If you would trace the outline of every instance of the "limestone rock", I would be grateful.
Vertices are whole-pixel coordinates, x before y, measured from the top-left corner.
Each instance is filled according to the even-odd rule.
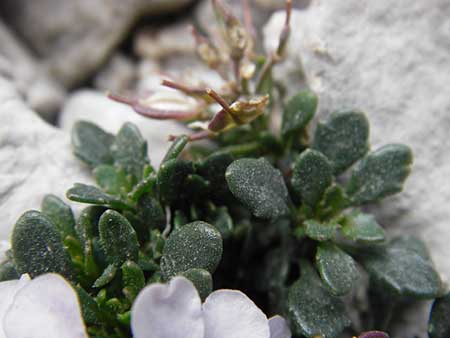
[[[9,240],[9,235],[13,226],[22,213],[30,209],[38,209],[45,194],[52,193],[64,199],[66,190],[75,182],[91,183],[91,179],[82,165],[71,152],[68,134],[54,128],[39,118],[36,113],[29,109],[21,99],[13,85],[8,81],[0,77],[0,117],[2,122],[0,126],[0,214],[2,215],[0,223],[0,239]]]
[[[289,77],[290,86],[296,89],[303,84],[303,73],[308,85],[319,94],[319,110],[322,118],[331,111],[349,108],[357,108],[367,112],[371,123],[371,137],[373,149],[389,142],[401,142],[411,146],[415,155],[413,170],[403,193],[387,199],[382,204],[373,207],[380,221],[391,233],[412,233],[420,235],[427,243],[438,269],[446,281],[450,281],[450,228],[449,224],[450,176],[449,140],[450,120],[450,96],[446,89],[450,81],[450,3],[446,0],[413,1],[327,0],[313,2],[307,10],[295,13],[293,20],[294,31],[290,43],[288,62],[277,67],[277,79],[297,71],[296,77]],[[392,332],[393,336],[400,338],[425,337],[428,306],[419,316],[423,320],[418,320],[398,332]],[[284,18],[283,13],[276,13],[265,30],[266,46],[271,46],[280,29]]]
[[[45,59],[48,69],[52,75],[63,83],[66,87],[70,87],[85,79],[90,73],[103,63],[117,44],[121,42],[125,35],[136,20],[143,15],[158,15],[179,9],[188,4],[193,0],[86,0],[70,1],[48,0],[5,0],[0,2],[0,11],[9,25],[14,28],[37,53],[41,58]]]

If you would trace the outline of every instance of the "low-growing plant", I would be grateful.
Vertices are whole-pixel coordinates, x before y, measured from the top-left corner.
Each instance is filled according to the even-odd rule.
[[[137,295],[147,284],[167,282],[179,274],[192,281],[203,301],[214,289],[229,288],[243,290],[267,315],[280,314],[285,316],[295,337],[321,338],[347,337],[369,330],[387,330],[403,306],[417,300],[441,298],[434,304],[429,327],[429,338],[449,338],[450,302],[425,246],[419,239],[410,237],[386,238],[385,230],[364,207],[400,191],[410,171],[413,160],[411,150],[403,144],[388,144],[374,150],[369,149],[369,121],[363,112],[351,110],[333,112],[315,126],[311,125],[318,107],[318,97],[308,88],[285,100],[282,89],[272,79],[273,66],[283,58],[290,31],[291,4],[287,1],[286,20],[277,49],[268,56],[258,55],[247,6],[244,25],[218,0],[212,2],[223,28],[222,44],[215,43],[204,33],[194,32],[200,58],[224,78],[223,92],[167,81],[162,84],[179,90],[196,100],[198,109],[194,111],[161,110],[145,104],[145,99],[110,95],[114,99],[130,105],[140,114],[155,118],[184,120],[204,129],[189,135],[173,136],[171,146],[158,168],[150,164],[146,142],[135,125],[127,122],[115,136],[89,122],[81,121],[73,127],[72,142],[75,155],[90,167],[98,186],[77,183],[67,191],[67,199],[89,205],[75,218],[70,207],[57,197],[49,194],[43,201],[41,211],[29,211],[20,217],[13,231],[9,259],[0,266],[0,280],[14,279],[27,272],[32,278],[48,272],[60,273],[76,287],[82,307],[83,317],[91,337],[130,337],[130,309]],[[281,128],[274,130],[272,120],[282,106]],[[365,338],[388,337],[384,332],[369,331],[359,336]],[[206,145],[187,144],[208,137],[214,142]],[[359,314],[359,322],[352,322],[348,309]],[[369,301],[361,306],[361,297]]]

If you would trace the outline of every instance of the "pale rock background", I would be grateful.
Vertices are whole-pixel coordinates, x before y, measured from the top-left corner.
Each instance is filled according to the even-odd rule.
[[[384,144],[398,142],[407,144],[413,149],[415,160],[411,175],[407,182],[403,193],[386,199],[382,204],[371,208],[391,235],[409,233],[421,236],[428,245],[435,263],[446,282],[450,281],[450,94],[450,2],[446,0],[376,0],[325,0],[313,1],[308,9],[302,12],[296,11],[293,17],[293,34],[290,42],[287,62],[277,67],[275,73],[278,79],[289,79],[288,94],[292,94],[306,84],[319,94],[319,117],[324,119],[331,111],[349,108],[356,108],[367,112],[371,125],[372,150]],[[422,305],[422,311],[410,310],[401,329],[390,333],[397,338],[426,337],[426,324],[429,308],[428,303]],[[272,17],[265,29],[265,45],[269,48],[274,45],[284,20],[284,13],[280,12]]]

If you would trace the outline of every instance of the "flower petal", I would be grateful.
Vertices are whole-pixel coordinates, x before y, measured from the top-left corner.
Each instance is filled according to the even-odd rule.
[[[283,317],[282,317],[278,315],[271,317],[269,320],[270,334],[270,338],[291,338],[292,334],[288,325],[286,321]]]
[[[264,314],[246,295],[239,291],[231,290],[218,290],[209,295],[203,305],[203,310],[205,321],[205,338],[270,338],[268,320]]]
[[[4,330],[7,338],[87,338],[87,336],[81,315],[79,302],[76,292],[72,287],[64,278],[59,275],[51,273],[39,276],[28,283],[16,293],[12,304],[6,313],[3,322]]]
[[[175,277],[167,284],[153,284],[143,289],[137,297],[132,307],[131,314],[131,326],[134,338],[203,338],[204,332],[204,322],[201,309],[201,301],[197,291],[192,283],[184,277]]]
[[[30,277],[26,274],[21,276],[20,280],[13,280],[2,282],[0,284],[0,336],[1,338],[5,337],[5,333],[3,329],[3,325],[2,325],[5,314],[13,302],[14,297],[19,290],[26,285],[26,283],[30,281]]]

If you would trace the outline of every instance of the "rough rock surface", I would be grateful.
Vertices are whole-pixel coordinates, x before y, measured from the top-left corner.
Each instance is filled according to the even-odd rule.
[[[122,40],[132,24],[142,15],[157,15],[178,9],[190,3],[193,0],[85,0],[71,1],[49,0],[2,0],[0,4],[0,13],[3,13],[4,18],[46,62],[49,71],[68,88],[83,80],[105,60],[115,46]]]
[[[36,113],[29,109],[20,98],[14,86],[8,81],[0,77],[0,118],[2,122],[0,126],[0,213],[2,217],[0,223],[0,239],[8,240],[11,229],[22,213],[29,209],[39,209],[43,196],[47,193],[52,193],[63,198],[67,189],[75,182],[91,183],[91,179],[82,165],[71,153],[69,135],[52,127],[38,117]]]
[[[291,40],[288,62],[277,68],[279,78],[291,74],[289,78],[293,88],[303,83],[300,70],[302,65],[307,84],[320,95],[319,109],[321,118],[334,110],[355,107],[367,112],[371,123],[372,149],[389,142],[401,142],[411,146],[415,155],[413,170],[403,193],[387,199],[374,209],[382,223],[392,233],[418,233],[427,243],[437,266],[446,281],[450,281],[450,209],[448,205],[450,198],[450,161],[449,157],[450,99],[447,88],[450,82],[450,2],[446,0],[393,1],[347,0],[314,1],[308,10],[296,12],[293,18],[294,33]],[[409,316],[410,325],[404,326],[401,332],[392,332],[393,336],[400,338],[425,337],[427,310],[425,305],[425,311]],[[265,30],[266,46],[272,46],[284,19],[282,12],[274,15]]]
[[[52,119],[57,110],[62,103],[65,94],[63,88],[46,74],[39,63],[4,23],[0,19],[0,74],[11,79],[30,107],[38,112],[45,118]]]
[[[113,101],[107,98],[103,93],[91,90],[83,90],[74,93],[67,101],[60,116],[59,123],[60,127],[68,132],[70,131],[74,123],[78,120],[85,120],[93,122],[99,125],[106,130],[112,133],[116,133],[125,122],[131,122],[137,125],[145,139],[148,141],[148,150],[152,165],[158,166],[170,145],[168,141],[168,135],[175,135],[184,134],[188,131],[181,125],[172,121],[164,121],[148,119],[136,114],[132,109],[125,105]]]

